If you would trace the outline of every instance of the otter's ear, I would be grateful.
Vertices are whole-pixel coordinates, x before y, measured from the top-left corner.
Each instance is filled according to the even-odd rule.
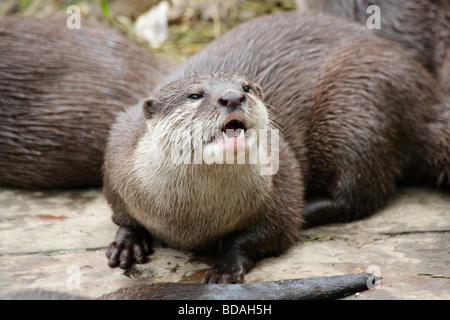
[[[144,99],[141,103],[141,105],[145,118],[148,119],[152,118],[155,113],[154,100],[152,97],[151,97]]]
[[[256,95],[262,100],[264,99],[264,93],[262,87],[257,84],[254,83],[253,85],[253,89],[254,89]]]

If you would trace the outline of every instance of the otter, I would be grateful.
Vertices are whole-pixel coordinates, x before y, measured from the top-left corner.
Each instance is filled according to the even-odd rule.
[[[377,5],[380,9],[380,28],[375,30],[387,38],[398,43],[406,49],[436,78],[440,80],[443,87],[450,92],[450,70],[444,67],[446,59],[450,59],[450,2],[446,0],[429,1],[425,0],[400,1],[388,0],[296,0],[297,5],[300,10],[306,10],[317,11],[337,15],[366,24],[366,22],[373,12],[367,12],[370,5]]]
[[[150,53],[119,33],[101,24],[81,19],[81,29],[68,29],[66,25],[67,15],[58,15],[41,19],[28,17],[8,16],[0,18],[0,121],[0,186],[41,189],[46,188],[98,187],[102,185],[101,170],[104,149],[110,126],[119,112],[127,105],[132,105],[147,97],[153,89],[174,67],[172,63]]]
[[[113,221],[120,226],[116,238],[106,250],[110,266],[127,268],[134,262],[142,263],[151,251],[151,240],[155,239],[178,248],[199,250],[215,248],[220,252],[220,257],[202,281],[206,283],[220,283],[241,282],[255,259],[281,253],[296,241],[302,227],[331,222],[348,221],[365,217],[382,207],[393,194],[400,183],[421,183],[448,189],[450,184],[450,99],[430,74],[399,45],[367,30],[365,26],[337,17],[290,12],[264,16],[240,25],[209,44],[182,64],[164,80],[152,96],[121,114],[112,128],[105,153],[104,174],[104,192],[113,212]],[[229,129],[249,131],[252,127],[279,128],[279,170],[271,175],[260,176],[260,165],[205,163],[178,166],[170,164],[169,151],[177,146],[180,139],[174,132],[179,128],[192,132],[200,122],[207,128],[223,132]],[[213,150],[226,150],[230,144],[238,148],[248,138],[240,133],[230,134],[226,143],[204,134],[201,143],[206,147],[213,143]],[[193,148],[195,142],[182,143]],[[264,116],[262,101],[267,111]]]
[[[169,246],[191,251],[208,251],[225,250],[229,253],[207,276],[211,282],[242,282],[243,271],[249,268],[253,260],[269,253],[274,254],[288,247],[297,240],[302,223],[303,189],[301,172],[293,154],[282,139],[278,146],[272,146],[268,138],[267,151],[279,154],[279,170],[274,180],[269,174],[262,174],[265,168],[259,158],[253,165],[245,161],[239,164],[216,161],[211,165],[204,164],[210,151],[217,152],[231,148],[231,158],[235,148],[242,148],[245,157],[249,149],[256,149],[261,139],[256,134],[252,136],[246,132],[272,129],[267,109],[262,102],[262,89],[242,76],[225,73],[197,75],[175,81],[162,88],[153,96],[119,116],[112,128],[105,153],[104,174],[104,189],[106,198],[113,209],[113,221],[121,226],[116,242],[111,245],[108,252],[110,266],[129,267],[131,260],[122,258],[131,250],[142,262],[150,247],[148,231],[152,237]],[[180,143],[190,145],[200,141],[202,157],[198,163],[175,163],[171,152]],[[183,141],[179,134],[192,131],[192,139]],[[288,184],[290,188],[281,192],[273,191]],[[135,237],[142,237],[141,244],[133,244]],[[244,252],[252,250],[252,259]],[[257,150],[261,154],[266,154],[265,150]],[[227,274],[221,269],[226,265]],[[281,210],[284,219],[279,219]],[[195,160],[188,154],[188,160]],[[235,264],[228,264],[231,258]]]

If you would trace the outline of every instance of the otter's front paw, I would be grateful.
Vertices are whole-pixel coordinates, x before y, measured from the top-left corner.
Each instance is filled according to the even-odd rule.
[[[118,231],[114,242],[110,244],[107,250],[106,255],[109,260],[107,264],[111,267],[118,267],[125,269],[130,267],[134,262],[141,263],[145,263],[146,259],[146,256],[152,253],[152,242],[151,235],[145,230],[141,228],[120,227]]]

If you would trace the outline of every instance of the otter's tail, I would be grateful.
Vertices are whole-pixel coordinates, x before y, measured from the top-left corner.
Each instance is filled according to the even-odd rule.
[[[280,281],[224,285],[216,284],[200,284],[166,283],[144,284],[135,285],[104,295],[100,299],[112,300],[116,299],[147,300],[159,299],[164,300],[179,300],[183,299],[192,300],[307,300],[335,299],[366,290],[373,287],[379,279],[372,274],[364,273],[347,275],[284,280]]]
[[[336,299],[372,288],[380,278],[368,273],[346,275],[283,280],[281,281],[224,285],[214,284],[164,283],[144,284],[136,284],[99,297],[102,300],[315,300]],[[84,300],[88,298],[67,293],[49,291],[41,289],[31,289],[0,294],[0,300]]]

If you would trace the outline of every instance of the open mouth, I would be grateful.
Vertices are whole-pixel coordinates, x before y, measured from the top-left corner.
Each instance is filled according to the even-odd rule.
[[[221,128],[213,129],[210,136],[205,145],[203,151],[203,156],[206,163],[230,163],[234,164],[236,160],[239,163],[244,163],[248,153],[254,144],[254,139],[252,135],[253,131],[244,120],[244,118],[237,115],[235,115],[225,120],[225,121]]]
[[[245,146],[245,141],[246,139],[245,134],[247,130],[247,126],[242,120],[233,119],[225,123],[226,124],[219,130],[215,130],[208,142],[211,143],[216,143],[226,149],[233,149],[236,151],[241,146]]]
[[[245,133],[247,130],[247,128],[243,122],[236,120],[232,120],[225,124],[225,125],[221,130],[222,136],[224,140],[228,140],[230,138],[244,138]]]

